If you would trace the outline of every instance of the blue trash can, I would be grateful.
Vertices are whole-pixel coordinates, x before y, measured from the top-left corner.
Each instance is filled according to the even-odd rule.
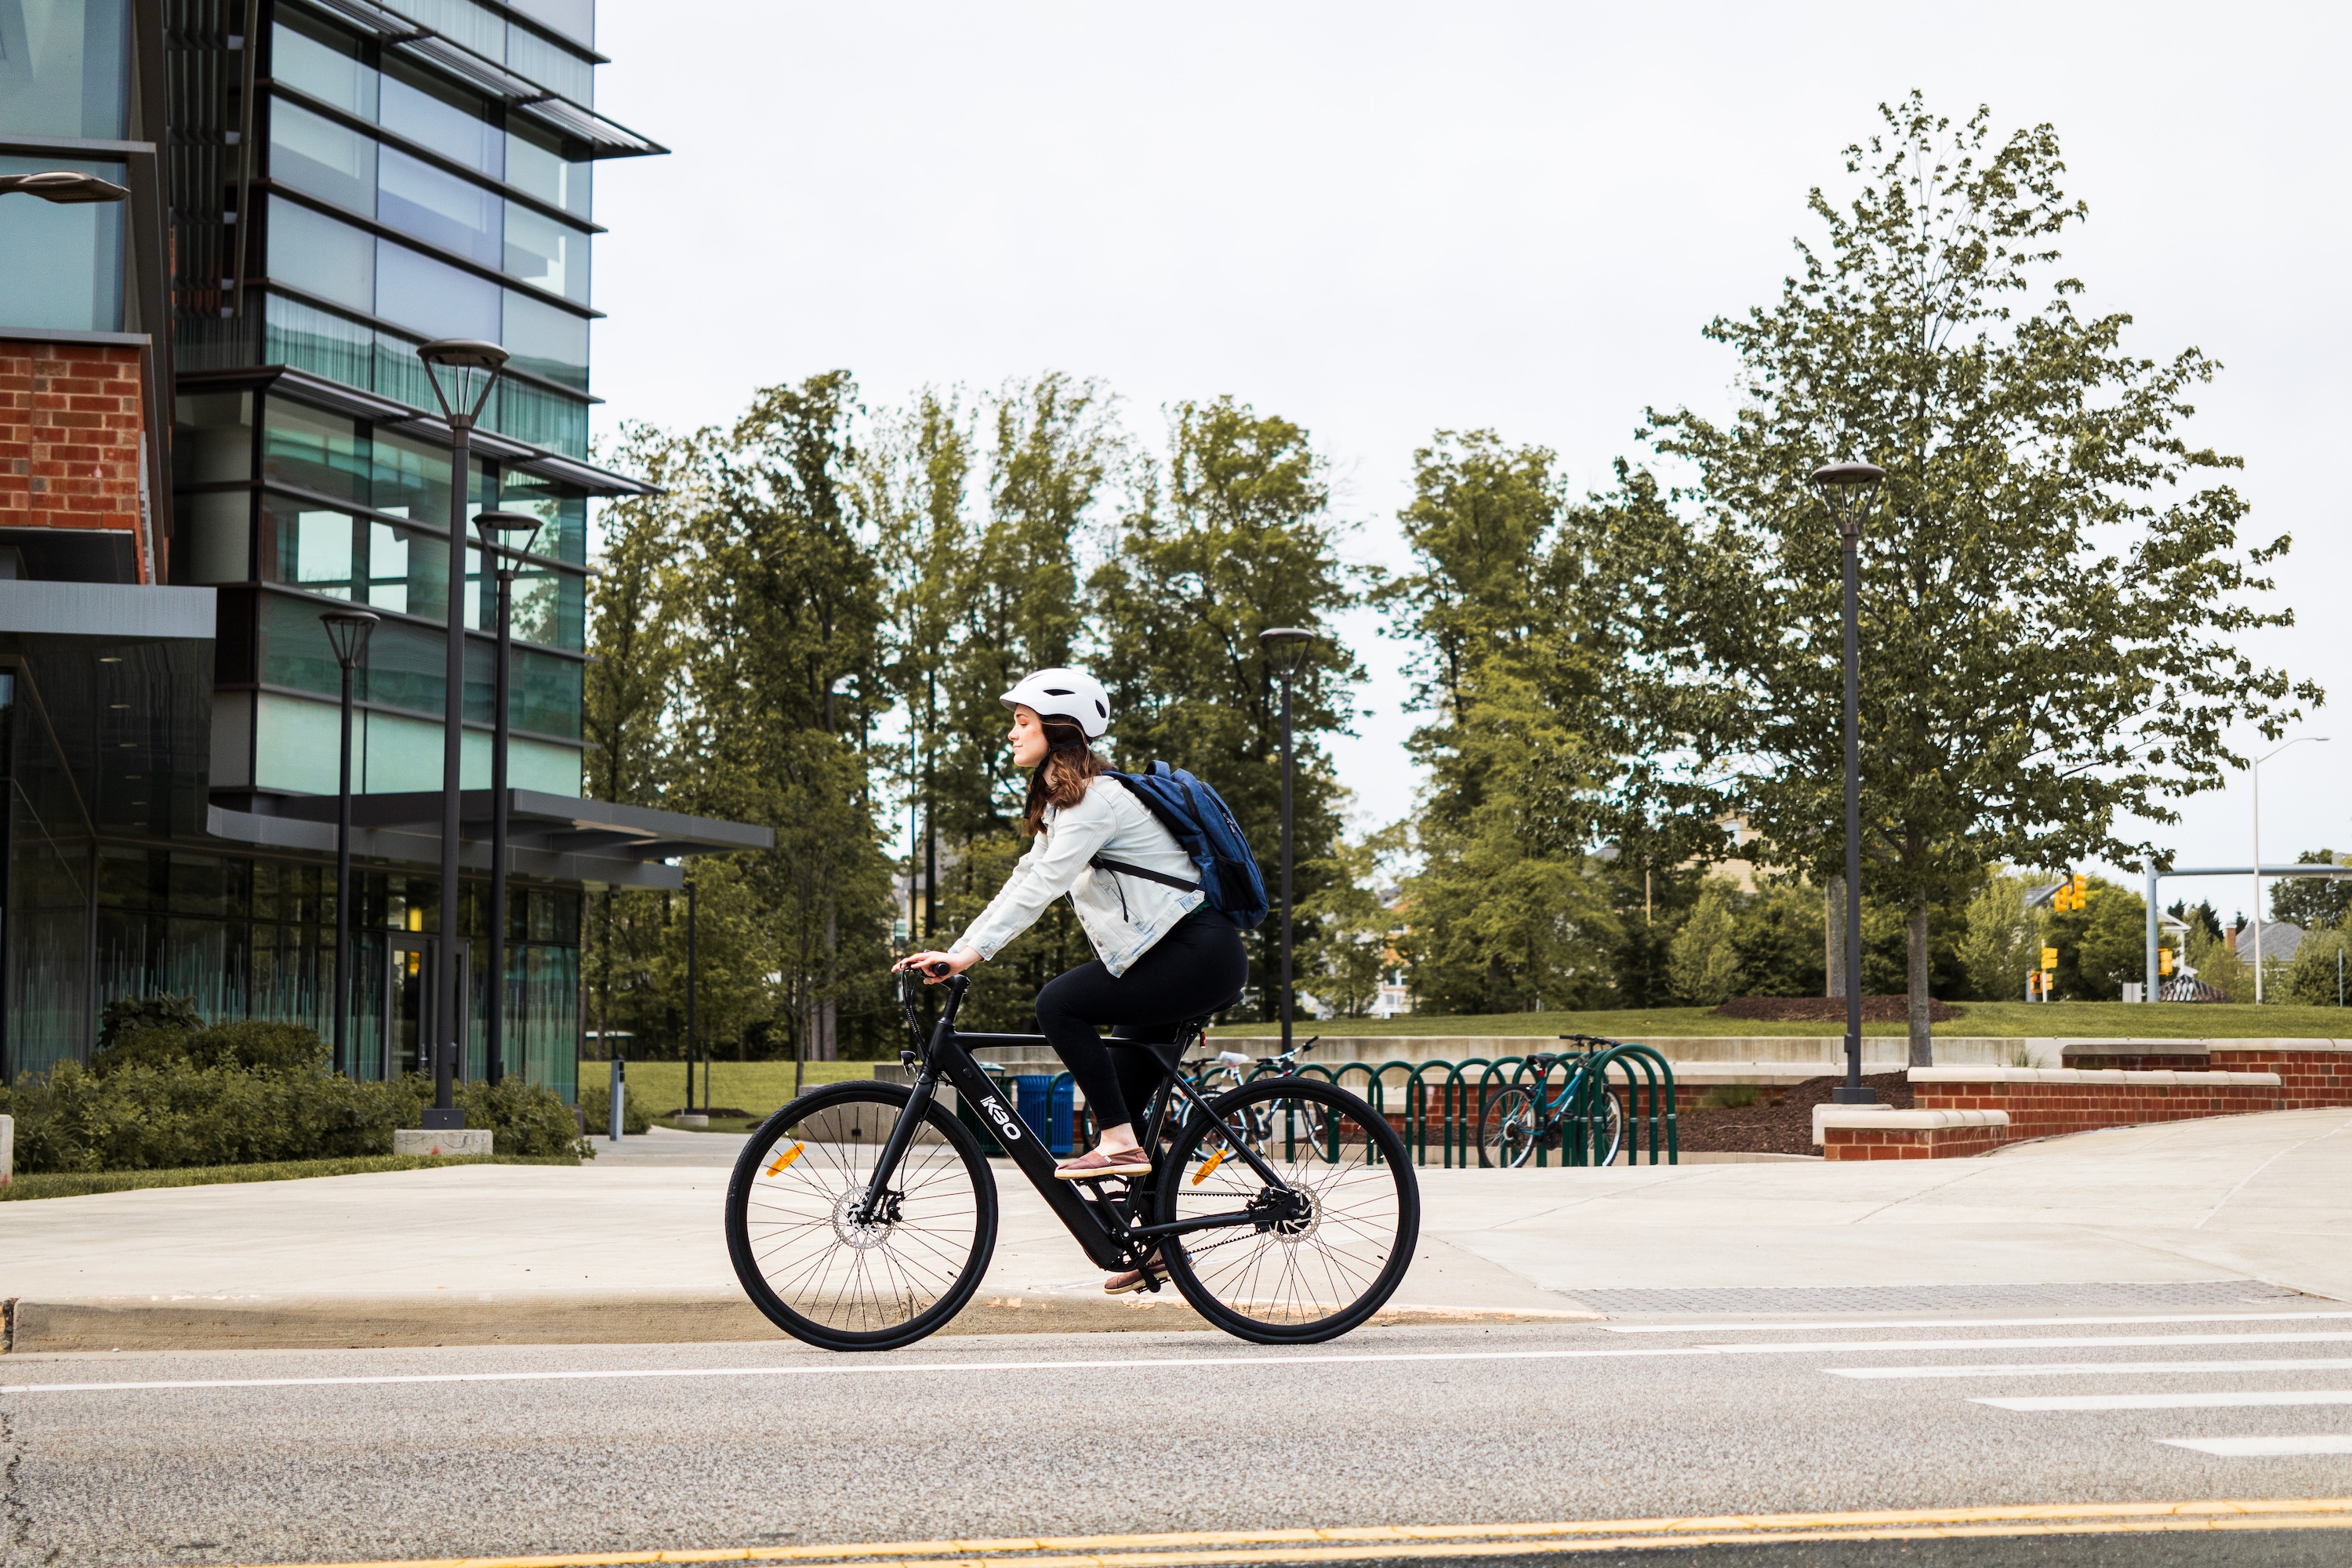
[[[1073,1152],[1074,1085],[1068,1074],[1015,1074],[1013,1079],[1017,1113],[1056,1156],[1066,1156]]]

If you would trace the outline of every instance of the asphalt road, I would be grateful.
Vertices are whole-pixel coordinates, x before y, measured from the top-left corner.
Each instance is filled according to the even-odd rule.
[[[1210,1334],[1045,1335],[945,1341],[882,1357],[832,1356],[788,1343],[7,1357],[0,1376],[0,1564],[220,1563],[765,1546],[984,1537],[1661,1519],[1680,1516],[2352,1497],[2352,1308],[2315,1302],[2180,1313],[1802,1321],[1627,1320],[1571,1327],[1366,1330],[1332,1345],[1270,1352]],[[2352,1529],[2120,1536],[2095,1521],[2079,1533],[1951,1540],[1790,1541],[1575,1555],[1579,1563],[1931,1565],[2352,1562]],[[1277,1543],[1250,1548],[1249,1562],[1358,1559],[1348,1546],[1289,1553]],[[1390,1542],[1361,1561],[1413,1562],[1415,1547]],[[1509,1548],[1476,1561],[1562,1561]]]

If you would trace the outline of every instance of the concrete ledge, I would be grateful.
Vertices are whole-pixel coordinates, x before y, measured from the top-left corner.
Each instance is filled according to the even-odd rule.
[[[394,1132],[394,1151],[395,1154],[431,1156],[487,1156],[493,1152],[493,1131],[488,1129],[400,1129]]]
[[[1901,1110],[1889,1107],[1823,1105],[1813,1107],[1814,1142],[1821,1143],[1825,1129],[1835,1128],[1893,1131],[1930,1131],[1979,1127],[2006,1128],[2011,1118],[2002,1110]]]
[[[1959,1066],[1908,1068],[1907,1080],[1914,1084],[1988,1083],[2021,1084],[2155,1086],[2179,1085],[2257,1088],[2280,1086],[2281,1077],[2272,1072],[2139,1070]]]

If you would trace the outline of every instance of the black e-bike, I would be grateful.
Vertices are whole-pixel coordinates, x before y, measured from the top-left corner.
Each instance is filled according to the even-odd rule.
[[[939,1094],[943,1083],[969,1105],[1098,1268],[1143,1271],[1147,1289],[1159,1289],[1160,1272],[1215,1327],[1260,1343],[1328,1341],[1367,1321],[1401,1283],[1418,1239],[1418,1183],[1401,1138],[1360,1099],[1322,1079],[1265,1077],[1210,1100],[1166,1072],[1138,1121],[1156,1159],[1149,1177],[1058,1181],[1055,1158],[973,1059],[972,1050],[1044,1045],[1043,1037],[958,1033],[953,1023],[971,983],[963,975],[946,982],[947,1005],[926,1042],[914,1010],[915,976],[902,976],[900,1001],[918,1047],[901,1051],[914,1083],[845,1082],[811,1090],[771,1116],[748,1141],[730,1178],[724,1217],[731,1260],[750,1300],[786,1333],[825,1349],[877,1350],[905,1346],[940,1329],[971,1300],[993,1255],[1000,1207],[989,1158]],[[1199,1038],[1206,1018],[1187,1022],[1166,1042],[1113,1039],[1115,1047],[1154,1050],[1164,1068]]]

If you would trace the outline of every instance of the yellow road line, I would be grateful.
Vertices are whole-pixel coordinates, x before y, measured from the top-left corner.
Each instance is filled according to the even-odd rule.
[[[1456,1526],[1400,1526],[1063,1537],[970,1539],[619,1552],[402,1560],[285,1565],[275,1568],[608,1568],[642,1563],[802,1563],[888,1558],[917,1568],[1174,1568],[1178,1565],[1374,1561],[1401,1558],[1458,1558],[1828,1539],[1879,1541],[2101,1533],[2165,1533],[2200,1531],[2352,1529],[2352,1498],[2309,1500],[2232,1500],[1591,1521]]]

